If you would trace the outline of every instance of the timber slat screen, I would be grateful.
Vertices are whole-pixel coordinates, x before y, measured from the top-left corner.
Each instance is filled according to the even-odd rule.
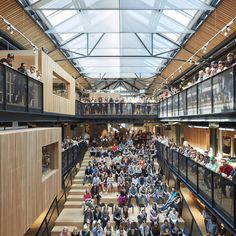
[[[236,216],[235,207],[236,201],[235,197],[236,186],[233,181],[217,173],[212,171],[188,157],[187,157],[182,154],[159,142],[156,143],[157,153],[157,157],[159,161],[164,162],[179,179],[195,194],[202,200],[207,207],[213,210],[216,214],[220,216],[223,221],[235,231],[236,231]]]
[[[15,111],[31,112],[35,112],[39,113],[43,112],[43,83],[17,71],[7,66],[0,63],[0,110]]]

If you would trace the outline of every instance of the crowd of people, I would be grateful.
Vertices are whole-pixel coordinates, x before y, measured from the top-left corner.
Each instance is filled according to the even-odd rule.
[[[89,98],[85,98],[81,100],[81,108],[80,112],[83,114],[89,114],[104,115],[108,114],[113,115],[117,114],[144,115],[157,114],[157,106],[156,101],[154,97],[148,97],[145,96],[141,97],[117,97],[115,98],[111,97],[107,97]]]
[[[211,189],[211,179],[209,170],[219,174],[224,178],[220,178],[219,183],[221,187],[222,192],[225,197],[227,196],[226,189],[227,183],[227,179],[232,180],[236,175],[236,167],[234,167],[228,163],[226,158],[222,158],[219,160],[212,156],[210,156],[208,150],[203,153],[198,152],[195,148],[188,144],[186,145],[180,145],[173,142],[174,141],[168,138],[169,137],[164,137],[159,135],[157,139],[160,143],[164,144],[169,147],[169,148],[178,152],[182,154],[202,166],[206,167],[205,171],[202,173],[203,175],[204,182],[208,189]],[[196,171],[196,166],[192,165],[192,172]],[[216,177],[214,181],[218,180]],[[231,192],[230,195],[232,194]]]
[[[226,60],[213,61],[209,64],[211,65],[206,67],[206,68],[199,71],[197,76],[192,79],[193,80],[188,80],[188,82],[187,83],[183,81],[177,86],[167,86],[167,87],[164,91],[157,99],[157,101],[161,101],[168,97],[180,92],[185,89],[210,77],[214,76],[219,73],[235,65],[236,63],[236,59],[234,58],[234,54],[231,52],[227,54]]]
[[[134,235],[147,236],[182,236],[183,232],[178,223],[181,212],[182,200],[180,193],[174,188],[169,191],[168,187],[165,182],[165,178],[162,170],[157,163],[154,166],[154,159],[156,155],[155,150],[147,144],[139,143],[135,145],[132,139],[127,139],[108,148],[103,148],[103,152],[99,156],[91,149],[91,159],[85,169],[84,184],[89,184],[90,187],[85,190],[84,197],[84,226],[81,235],[106,236],[114,235],[119,236],[130,236]],[[102,201],[105,192],[111,192],[115,190],[118,192],[117,199],[117,204],[103,204]],[[139,213],[134,218],[130,217],[132,207],[140,208]],[[160,217],[161,213],[164,217],[164,222],[160,222]],[[109,207],[112,207],[112,213],[109,212]],[[112,220],[115,223],[113,228]],[[71,235],[62,233],[61,235]]]
[[[40,70],[37,70],[35,65],[31,65],[28,69],[26,63],[22,62],[17,70],[23,74],[28,76],[32,78],[37,80],[41,80],[41,74]],[[13,64],[12,64],[15,58],[14,54],[10,53],[8,53],[6,58],[4,58],[0,59],[0,63],[1,63],[12,68],[13,68]]]
[[[67,136],[61,143],[61,148],[62,152],[75,145],[78,145],[78,143],[84,140],[82,137],[75,137],[69,138],[69,136]]]

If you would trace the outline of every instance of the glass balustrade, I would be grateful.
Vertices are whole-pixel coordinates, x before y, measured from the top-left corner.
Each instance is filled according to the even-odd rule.
[[[21,111],[25,111],[42,112],[43,106],[43,85],[41,82],[29,77],[28,76],[17,71],[5,65],[0,64],[0,106],[1,110]]]
[[[163,165],[168,165],[175,175],[179,178],[196,194],[203,200],[208,207],[210,206],[220,217],[228,222],[228,224],[236,226],[236,215],[234,211],[236,200],[234,194],[236,187],[232,180],[226,178],[221,175],[210,170],[204,166],[193,160],[189,157],[187,157],[182,154],[159,142],[157,142],[156,145],[158,158],[166,163]]]

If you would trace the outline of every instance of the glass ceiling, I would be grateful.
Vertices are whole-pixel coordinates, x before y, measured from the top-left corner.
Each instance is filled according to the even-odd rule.
[[[195,32],[189,27],[202,15],[197,13],[214,9],[209,5],[211,0],[99,0],[29,0],[30,6],[25,9],[36,11],[48,27],[47,34],[53,34],[59,42],[61,49],[69,55],[68,59],[73,60],[74,64],[94,87],[99,89],[108,88],[109,82],[113,86],[122,86],[126,89],[139,89],[144,87],[143,84],[150,84],[154,77],[163,70],[167,61],[171,60],[180,47],[182,41],[185,36]],[[115,82],[117,78],[117,85]]]

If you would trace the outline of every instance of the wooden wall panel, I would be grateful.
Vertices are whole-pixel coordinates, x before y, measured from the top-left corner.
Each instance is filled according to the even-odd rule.
[[[46,47],[49,51],[56,50],[49,54],[54,60],[59,59],[63,59],[66,57],[56,47],[56,46],[47,35],[43,31],[38,25],[19,4],[18,1],[8,0],[2,0],[0,3],[0,14],[5,18],[22,33],[29,39],[39,48]],[[25,38],[15,31],[13,35],[11,35],[7,28],[6,24],[2,21],[0,21],[0,28],[7,36],[11,38],[25,49],[33,49],[29,42],[25,40]],[[77,78],[80,77],[80,73],[75,68],[68,60],[58,62],[58,64],[64,68],[67,72]],[[80,79],[80,84],[84,87],[88,88],[89,86],[88,82],[82,77]]]
[[[60,150],[61,130],[60,128],[39,128],[35,129],[31,129],[12,131],[1,131],[0,134],[0,235],[7,235],[22,236],[43,211],[49,206],[55,197],[61,190],[61,154]],[[42,147],[53,143],[57,143],[56,150],[57,169],[55,169],[46,177],[42,179]]]
[[[210,134],[209,129],[195,128],[189,128],[188,126],[184,126],[184,140],[190,142],[188,143],[192,146],[206,150],[208,150],[210,147]]]
[[[45,53],[41,52],[40,55],[39,63],[39,67],[42,72],[42,81],[44,84],[44,111],[47,112],[61,113],[71,115],[75,115],[75,81],[73,77],[72,77],[48,56]],[[69,92],[68,99],[53,94],[53,72],[55,72],[61,77],[69,83]]]

